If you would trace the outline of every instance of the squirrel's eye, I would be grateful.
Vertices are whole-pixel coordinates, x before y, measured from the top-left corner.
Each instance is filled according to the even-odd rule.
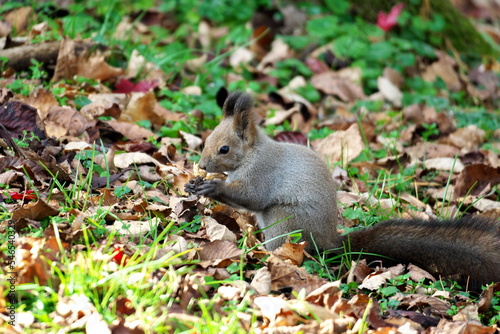
[[[229,146],[222,146],[221,148],[220,146],[219,153],[222,154],[227,154],[229,151]]]

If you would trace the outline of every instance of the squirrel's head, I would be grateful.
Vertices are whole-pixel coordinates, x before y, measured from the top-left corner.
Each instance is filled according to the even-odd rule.
[[[257,134],[257,128],[252,116],[253,98],[248,94],[240,92],[235,92],[226,99],[223,106],[223,119],[206,140],[199,166],[208,172],[215,173],[230,172],[236,170],[239,166],[244,158],[252,148]]]

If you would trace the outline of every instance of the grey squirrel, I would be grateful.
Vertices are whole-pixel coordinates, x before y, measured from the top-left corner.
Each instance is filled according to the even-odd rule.
[[[199,167],[211,173],[227,173],[227,180],[205,180],[187,183],[185,189],[189,193],[208,197],[236,208],[242,208],[254,213],[260,228],[265,228],[266,248],[273,250],[281,245],[285,239],[277,237],[300,229],[308,244],[307,251],[313,251],[316,245],[320,250],[341,249],[345,244],[350,251],[376,254],[393,259],[399,263],[411,263],[419,266],[434,274],[466,283],[472,290],[479,290],[481,285],[500,281],[500,224],[492,220],[476,217],[469,217],[446,220],[390,220],[341,236],[337,231],[336,187],[326,164],[316,152],[301,145],[277,142],[268,137],[257,125],[252,112],[253,100],[247,93],[235,92],[226,99],[223,105],[223,119],[206,140]]]

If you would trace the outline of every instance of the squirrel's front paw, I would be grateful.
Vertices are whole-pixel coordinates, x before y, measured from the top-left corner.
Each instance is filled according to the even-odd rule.
[[[195,194],[197,189],[198,185],[204,181],[204,179],[200,177],[195,177],[197,178],[190,179],[188,183],[185,184],[184,191],[189,194]]]
[[[186,184],[184,189],[187,193],[196,195],[200,196],[213,197],[219,193],[218,188],[221,181],[217,180],[206,180],[200,177],[195,177],[197,178],[192,179]]]
[[[197,195],[202,195],[208,197],[212,197],[212,198],[218,195],[219,193],[219,187],[222,182],[218,180],[203,180],[203,182],[198,185],[197,185],[195,193]]]

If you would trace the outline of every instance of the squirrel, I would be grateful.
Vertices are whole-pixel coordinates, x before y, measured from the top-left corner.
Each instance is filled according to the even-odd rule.
[[[223,105],[223,119],[206,140],[198,166],[207,172],[228,174],[226,180],[192,180],[184,186],[187,193],[205,196],[236,208],[242,208],[255,214],[259,228],[263,229],[267,250],[274,250],[283,243],[283,235],[302,229],[302,235],[308,243],[306,250],[311,253],[316,247],[321,250],[342,249],[343,245],[352,252],[376,254],[399,263],[411,263],[426,269],[429,273],[442,276],[468,285],[471,290],[480,290],[482,285],[500,281],[500,224],[496,221],[475,216],[444,220],[394,219],[343,235],[337,232],[338,217],[336,198],[336,188],[331,174],[324,160],[312,149],[297,144],[277,142],[270,138],[257,126],[253,112],[253,99],[248,93],[236,92],[228,96]]]

